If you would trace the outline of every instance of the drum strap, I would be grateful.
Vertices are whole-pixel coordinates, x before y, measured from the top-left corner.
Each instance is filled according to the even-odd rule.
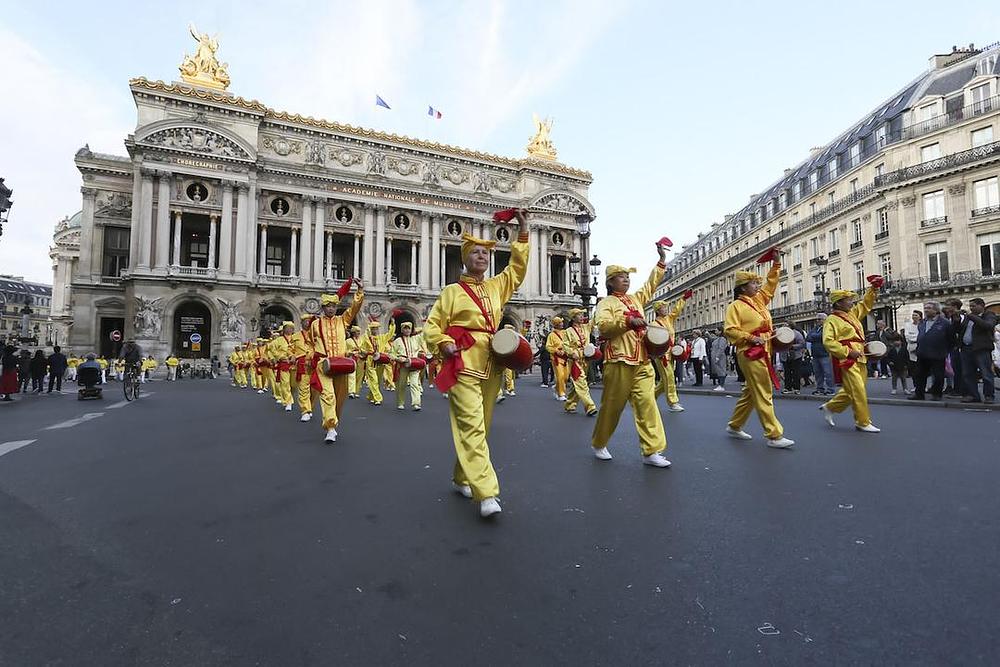
[[[465,283],[460,280],[458,283],[480,310],[485,320],[486,326],[491,334],[496,332],[496,328],[493,323],[492,319],[479,296]]]
[[[839,311],[835,311],[831,314],[850,324],[856,335],[856,337],[844,339],[839,341],[841,344],[849,347],[849,344],[856,342],[864,345],[864,341],[863,330]],[[841,370],[851,368],[856,362],[856,360],[848,358],[841,360],[836,358],[831,355],[832,367],[835,384],[841,384]]]

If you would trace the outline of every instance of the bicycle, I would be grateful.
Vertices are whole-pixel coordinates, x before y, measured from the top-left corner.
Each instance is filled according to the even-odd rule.
[[[140,394],[140,386],[139,369],[138,365],[134,365],[130,364],[126,369],[123,384],[123,389],[126,401],[130,401],[138,399]]]

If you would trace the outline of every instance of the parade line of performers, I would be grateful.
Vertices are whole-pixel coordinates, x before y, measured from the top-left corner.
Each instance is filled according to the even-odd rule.
[[[424,382],[433,383],[447,400],[456,456],[451,485],[458,494],[475,500],[483,518],[500,512],[500,487],[488,444],[494,406],[514,391],[515,371],[524,371],[533,363],[529,342],[510,326],[498,328],[506,305],[526,276],[529,255],[527,211],[512,209],[496,213],[495,220],[519,225],[507,267],[496,276],[486,277],[495,242],[464,235],[460,254],[465,269],[458,281],[443,288],[421,329],[404,320],[396,333],[397,310],[386,333],[374,319],[363,328],[354,324],[364,302],[363,282],[349,278],[336,294],[323,294],[319,315],[305,315],[298,327],[288,320],[267,339],[259,338],[238,347],[228,359],[235,370],[233,385],[271,395],[286,412],[297,405],[302,423],[311,421],[318,400],[325,443],[335,443],[346,400],[359,398],[365,386],[370,404],[382,405],[384,389],[394,392],[397,410],[420,411]],[[684,361],[685,347],[675,344],[674,324],[692,293],[688,291],[674,304],[652,303],[655,319],[648,322],[642,314],[663,277],[670,240],[664,237],[655,244],[659,259],[642,286],[630,294],[632,268],[611,264],[606,270],[607,295],[598,302],[592,322],[583,309],[570,309],[568,323],[557,317],[543,347],[553,356],[555,395],[566,413],[575,413],[578,403],[595,421],[590,445],[597,460],[612,460],[608,445],[617,428],[626,403],[630,404],[643,464],[664,469],[672,464],[662,455],[668,446],[657,400],[662,393],[671,412],[681,412],[672,365]],[[726,310],[724,335],[735,348],[745,384],[725,431],[732,438],[750,441],[753,437],[743,429],[752,412],[757,412],[768,447],[783,449],[792,446],[774,412],[773,391],[779,385],[773,364],[773,353],[795,340],[792,331],[774,327],[768,307],[777,289],[781,268],[779,251],[775,247],[757,261],[770,266],[766,276],[737,270],[733,300]],[[852,407],[857,430],[877,434],[869,414],[865,385],[866,354],[885,353],[866,341],[861,322],[873,307],[883,278],[869,275],[870,286],[863,298],[844,289],[832,292],[833,311],[823,326],[823,342],[831,357],[840,392],[819,407],[826,422],[833,427],[835,414]],[[588,362],[603,358],[603,389],[599,405],[591,398],[586,372]],[[593,328],[600,345],[590,343]],[[353,285],[357,288],[345,307]]]

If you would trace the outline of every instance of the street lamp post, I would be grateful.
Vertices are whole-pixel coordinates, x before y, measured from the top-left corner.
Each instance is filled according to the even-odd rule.
[[[905,304],[907,301],[904,290],[901,285],[889,280],[883,288],[882,295],[890,309],[891,321],[890,327],[894,332],[897,328],[897,316],[898,308]]]
[[[582,258],[574,253],[570,260],[574,282],[573,293],[581,298],[582,306],[589,314],[591,303],[591,299],[597,296],[596,282],[597,278],[597,268],[602,264],[596,254],[588,263],[590,269],[582,265]],[[583,259],[589,255],[589,241],[591,234],[591,223],[594,218],[588,213],[584,213],[576,217],[576,221],[578,232],[582,240],[581,249]]]

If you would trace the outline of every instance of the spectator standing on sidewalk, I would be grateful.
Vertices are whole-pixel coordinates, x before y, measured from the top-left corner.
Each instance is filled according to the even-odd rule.
[[[805,341],[803,334],[799,329],[786,322],[785,326],[791,329],[794,334],[793,343],[779,354],[782,367],[784,371],[784,385],[782,389],[783,394],[800,393],[801,385],[800,365],[804,355]]]
[[[905,344],[903,336],[897,335],[892,339],[892,344],[887,346],[887,353],[884,358],[885,358],[892,380],[891,394],[897,394],[897,383],[905,395],[911,392],[907,389],[907,377],[909,376],[910,354]]]
[[[31,374],[31,353],[26,349],[22,349],[18,354],[17,358],[18,362],[17,368],[18,378],[18,388],[21,393],[27,393],[29,389]]]
[[[550,354],[543,343],[538,348],[538,355],[541,378],[541,387],[546,388],[550,387],[554,380],[554,376]]]
[[[32,389],[33,393],[39,394],[43,391],[44,379],[47,373],[48,363],[43,351],[40,348],[31,359],[30,364],[30,372],[32,384]]]
[[[822,312],[817,315],[817,323],[809,332],[806,337],[812,360],[813,371],[815,378],[815,389],[813,395],[834,395],[832,368],[829,354],[823,344],[823,324],[828,316]]]
[[[693,386],[698,387],[703,386],[704,364],[707,357],[706,343],[699,330],[695,330],[693,338],[691,342],[691,360],[695,378],[695,382]]]
[[[714,391],[725,391],[725,380],[728,372],[729,348],[729,341],[717,331],[716,336],[712,339],[709,362],[710,368],[710,373],[713,380],[714,387]]]
[[[49,377],[47,393],[52,393],[54,386],[57,393],[62,393],[62,381],[67,369],[68,363],[66,356],[62,354],[60,346],[54,346],[53,352],[48,358],[48,365]]]
[[[992,359],[993,343],[993,335],[996,325],[996,316],[991,312],[986,310],[984,300],[977,297],[969,300],[969,312],[963,315],[959,337],[961,357],[961,365],[964,375],[964,397],[960,400],[964,403],[981,402],[977,379],[981,376],[983,383],[983,403],[993,403],[995,390]]]
[[[962,358],[959,346],[963,331],[963,318],[965,313],[962,308],[963,302],[956,298],[948,298],[942,308],[943,315],[951,321],[953,335],[948,356],[949,365],[954,374],[947,382],[951,385],[948,394],[955,396],[966,396],[964,374],[962,366]]]
[[[20,384],[18,375],[19,361],[16,352],[16,347],[8,344],[4,344],[0,358],[0,401],[9,402],[14,400],[11,395],[18,392],[20,388]]]
[[[924,306],[925,318],[919,323],[916,350],[917,358],[914,394],[909,400],[925,400],[926,385],[928,377],[933,376],[934,380],[930,390],[933,400],[940,401],[942,397],[945,373],[945,361],[948,356],[954,336],[952,329],[951,321],[942,314],[940,304],[936,302],[927,302]]]

